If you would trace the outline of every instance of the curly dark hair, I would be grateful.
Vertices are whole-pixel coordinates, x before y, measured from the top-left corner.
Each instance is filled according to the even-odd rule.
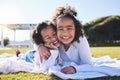
[[[34,28],[32,33],[32,37],[31,35],[33,43],[37,44],[38,45],[42,43],[43,45],[44,43],[41,33],[42,30],[48,27],[52,27],[55,32],[56,30],[56,26],[51,22],[47,20],[42,22],[37,24]]]
[[[73,41],[78,41],[79,43],[79,37],[82,36],[83,38],[83,28],[81,23],[77,18],[76,20],[77,13],[74,8],[69,7],[71,6],[68,6],[64,7],[60,7],[56,8],[56,10],[52,20],[56,26],[57,24],[57,20],[61,18],[68,18],[73,20],[75,27],[75,37]]]

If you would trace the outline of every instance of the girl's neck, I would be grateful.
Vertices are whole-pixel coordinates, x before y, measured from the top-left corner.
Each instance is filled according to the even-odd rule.
[[[69,49],[70,45],[71,44],[66,44],[68,45],[64,45],[65,52],[66,51]]]

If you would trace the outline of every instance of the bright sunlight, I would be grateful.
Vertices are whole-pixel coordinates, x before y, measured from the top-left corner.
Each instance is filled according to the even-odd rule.
[[[0,7],[1,8],[0,11],[1,9],[0,14],[0,24],[4,24],[13,23],[17,23],[18,19],[20,19],[22,17],[18,10],[14,7],[7,7],[3,6],[5,7]]]

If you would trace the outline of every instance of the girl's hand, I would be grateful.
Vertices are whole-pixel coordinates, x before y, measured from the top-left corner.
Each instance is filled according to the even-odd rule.
[[[38,48],[38,52],[40,56],[40,63],[41,61],[41,64],[43,59],[47,60],[51,54],[50,54],[49,50],[45,47],[41,45],[39,45]]]
[[[67,74],[72,74],[76,73],[76,69],[72,66],[68,66],[70,67],[64,67],[61,71],[62,73]]]
[[[57,48],[53,43],[46,43],[45,46],[49,48],[54,50],[58,50],[58,46]]]

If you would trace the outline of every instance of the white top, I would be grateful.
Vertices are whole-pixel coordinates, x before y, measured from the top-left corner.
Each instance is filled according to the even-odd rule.
[[[80,42],[75,41],[75,42],[72,43],[67,51],[66,52],[63,45],[60,45],[59,51],[60,53],[61,58],[63,62],[73,62],[77,64],[78,65],[74,65],[74,67],[77,69],[75,70],[79,69],[80,65],[82,67],[84,63],[85,65],[88,64],[86,65],[92,64],[92,59],[89,45],[87,40],[85,36],[83,37],[81,37],[79,38]]]
[[[58,64],[57,61],[58,63],[58,59],[57,59],[59,55],[59,51],[57,50],[50,50],[51,55],[47,60],[43,59],[41,64],[40,59],[40,57],[38,51],[35,53],[34,62],[34,68],[35,68],[37,72],[47,73],[50,67],[51,67]]]

